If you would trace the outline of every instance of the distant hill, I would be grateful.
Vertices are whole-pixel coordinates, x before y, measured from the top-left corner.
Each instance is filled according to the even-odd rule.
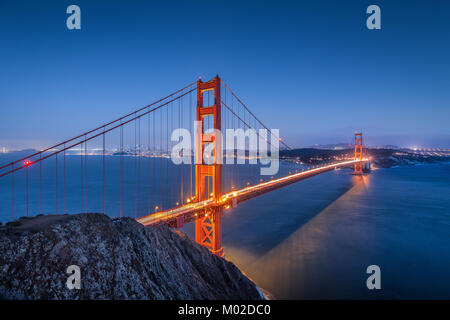
[[[364,154],[371,159],[371,163],[377,167],[382,167],[386,168],[401,165],[412,165],[420,163],[434,163],[450,161],[450,155],[443,153],[438,154],[434,153],[430,154],[419,154],[407,149],[385,148],[377,147],[375,148],[364,148]],[[310,164],[320,164],[325,162],[342,160],[346,158],[351,158],[354,156],[354,152],[353,148],[349,148],[341,150],[320,149],[314,148],[301,148],[297,149],[280,151],[280,156],[281,158],[299,161]]]
[[[315,145],[306,147],[305,149],[309,149],[310,148],[314,149],[318,149],[337,150],[348,149],[352,146],[348,143],[338,143],[336,144],[323,144],[325,145],[319,144]]]
[[[333,150],[329,149],[306,148],[298,148],[300,149],[285,150],[281,150],[280,153],[280,157],[296,157],[302,159],[308,159],[312,157],[327,157],[345,155],[350,153],[352,149]]]

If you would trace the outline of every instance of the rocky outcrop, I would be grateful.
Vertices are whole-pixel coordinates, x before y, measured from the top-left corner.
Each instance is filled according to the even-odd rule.
[[[44,216],[28,219],[22,219],[13,224],[0,227],[0,296],[4,299],[262,299],[259,291],[253,283],[241,273],[235,265],[210,253],[207,249],[198,245],[181,232],[172,231],[165,227],[146,228],[130,218],[112,219],[100,214],[78,214],[80,215]],[[68,289],[66,282],[69,276],[66,269],[71,265],[80,266],[81,280],[81,289]]]

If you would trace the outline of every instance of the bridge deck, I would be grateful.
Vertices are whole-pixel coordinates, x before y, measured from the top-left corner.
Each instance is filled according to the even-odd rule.
[[[138,222],[146,226],[164,224],[171,224],[175,226],[175,222],[179,217],[183,217],[185,222],[193,220],[207,213],[207,209],[214,206],[220,206],[228,208],[242,202],[288,185],[314,176],[323,173],[339,168],[353,165],[360,160],[350,160],[308,170],[293,174],[280,178],[261,183],[224,194],[217,203],[211,198],[198,202],[190,203],[171,209],[154,213],[137,219]],[[363,159],[362,162],[367,162],[369,159]]]

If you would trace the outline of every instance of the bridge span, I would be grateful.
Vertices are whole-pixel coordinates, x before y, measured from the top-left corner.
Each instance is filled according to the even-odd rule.
[[[281,188],[299,181],[307,179],[320,174],[344,167],[354,166],[356,164],[362,164],[370,160],[365,158],[361,160],[352,160],[335,163],[303,171],[276,179],[250,186],[245,187],[235,191],[224,194],[216,201],[212,196],[206,200],[202,201],[191,202],[171,209],[158,212],[138,218],[137,221],[145,226],[164,225],[179,228],[184,226],[184,224],[205,216],[212,213],[213,209],[218,207],[226,209],[234,207],[238,204],[277,189]]]

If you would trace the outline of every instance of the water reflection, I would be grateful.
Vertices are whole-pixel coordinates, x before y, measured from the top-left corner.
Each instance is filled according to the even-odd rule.
[[[259,285],[272,293],[276,298],[295,299],[369,299],[377,298],[440,299],[450,299],[450,239],[449,235],[450,225],[450,165],[445,165],[408,167],[377,170],[369,176],[355,177],[344,171],[328,173],[283,189],[240,206],[224,219],[224,240],[226,257],[231,260]],[[382,290],[368,290],[365,285],[367,277],[366,268],[372,264],[380,265],[382,275]]]
[[[353,186],[346,192],[313,217],[278,245],[259,257],[235,247],[226,246],[225,250],[227,257],[241,268],[257,283],[270,291],[278,298],[303,297],[320,297],[326,290],[328,297],[335,286],[339,286],[342,279],[337,272],[338,261],[342,259],[338,247],[333,250],[330,249],[329,242],[333,240],[333,233],[338,229],[345,228],[348,233],[358,233],[358,237],[363,241],[373,241],[369,233],[364,234],[359,230],[353,229],[351,220],[357,218],[357,210],[351,212],[342,209],[350,207],[349,203],[354,202],[354,198],[360,198],[367,193],[369,177],[352,177]],[[358,228],[362,227],[358,223]]]

